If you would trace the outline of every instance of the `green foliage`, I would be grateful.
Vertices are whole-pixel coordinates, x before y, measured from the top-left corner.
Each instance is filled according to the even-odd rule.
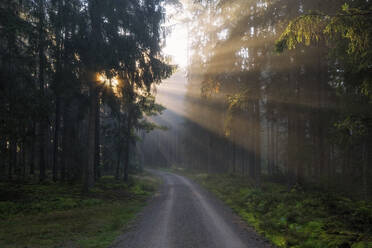
[[[372,10],[370,7],[366,9],[358,6],[354,8],[350,7],[348,4],[344,4],[338,14],[334,15],[329,15],[318,12],[311,12],[296,18],[290,22],[276,43],[276,50],[281,53],[286,49],[294,49],[301,44],[308,46],[314,43],[318,43],[322,40],[328,42],[331,48],[338,50],[336,58],[342,61],[342,65],[346,70],[358,75],[358,82],[346,80],[347,84],[354,87],[360,93],[372,99],[371,93],[372,82],[368,72],[371,62],[371,50],[372,29],[370,24],[372,20]],[[346,52],[345,48],[346,43]]]
[[[372,29],[370,23],[372,23],[372,10],[370,2],[356,1],[342,5],[339,12],[332,15],[319,12],[310,12],[293,19],[289,23],[276,44],[276,50],[281,53],[286,49],[294,49],[300,45],[309,46],[313,44],[319,47],[326,44],[329,49],[329,55],[328,62],[330,70],[331,80],[330,84],[336,91],[339,104],[339,113],[331,129],[331,138],[334,144],[338,145],[342,151],[352,151],[356,154],[362,154],[360,158],[354,159],[354,163],[361,167],[366,166],[368,158],[365,151],[369,149],[371,134],[371,126],[372,114],[371,110],[372,96],[371,92],[372,86],[371,68],[372,60]]]
[[[287,27],[276,44],[276,48],[277,52],[282,52],[286,49],[295,49],[298,44],[304,44],[308,46],[313,42],[319,42],[322,36],[322,32],[320,31],[324,29],[324,20],[323,15],[315,13],[309,13],[308,15],[304,15],[297,18],[289,23]]]
[[[39,185],[30,184],[21,186],[19,185],[2,183],[0,193],[6,201],[0,201],[0,247],[9,248],[27,247],[34,248],[69,246],[87,248],[101,248],[109,246],[135,216],[138,211],[143,207],[148,196],[155,191],[157,184],[156,180],[146,175],[139,175],[131,179],[130,185],[106,176],[96,184],[88,196],[80,196],[81,187],[61,184]]]
[[[230,136],[232,127],[233,120],[234,120],[236,116],[234,115],[241,113],[244,109],[246,107],[247,103],[249,100],[249,90],[243,90],[243,91],[232,95],[228,95],[227,98],[228,109],[227,112],[227,116],[224,123],[225,127],[224,126],[226,136]]]
[[[60,177],[64,180],[81,179],[82,167],[89,156],[96,155],[96,164],[100,157],[94,145],[85,145],[89,137],[100,135],[108,139],[101,139],[96,147],[102,147],[103,160],[118,155],[112,150],[119,150],[129,158],[128,147],[135,142],[134,134],[137,129],[152,130],[157,126],[145,121],[145,115],[156,115],[165,109],[156,103],[150,89],[174,72],[175,66],[170,66],[162,52],[162,46],[165,30],[162,24],[165,20],[165,0],[135,1],[116,1],[74,0],[66,1],[44,0],[26,0],[22,1],[5,1],[0,4],[0,100],[0,160],[1,164],[9,164],[8,177],[19,176],[21,169],[17,169],[16,162],[23,153],[22,168],[34,163],[30,157],[34,158],[42,166],[38,168],[41,182],[45,179],[43,153],[53,146],[54,165],[62,160],[59,156],[63,154],[63,163],[69,164],[64,174],[60,165],[53,166],[53,181]],[[104,105],[102,114],[109,118],[92,117],[96,112],[91,109],[90,125],[87,121],[89,108],[99,108],[100,103]],[[118,121],[120,126],[103,134],[101,126]],[[54,132],[53,139],[44,137],[48,126],[48,122]],[[80,129],[71,123],[82,123]],[[40,138],[40,149],[35,145]],[[26,173],[34,174],[30,170],[24,169]],[[96,104],[89,105],[89,99]],[[81,132],[87,128],[90,132]],[[93,163],[89,163],[88,167],[93,167]],[[76,135],[82,138],[76,140]],[[116,139],[123,139],[126,143]]]
[[[297,187],[290,189],[283,185],[271,183],[263,183],[261,188],[254,187],[255,184],[248,179],[235,176],[205,175],[192,174],[191,176],[214,193],[224,201],[261,234],[268,238],[274,244],[279,247],[319,248],[334,247],[371,247],[372,241],[372,202],[355,201],[328,193],[311,190],[305,191]]]

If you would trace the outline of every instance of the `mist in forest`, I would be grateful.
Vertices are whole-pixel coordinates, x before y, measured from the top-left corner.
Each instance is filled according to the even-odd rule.
[[[54,247],[173,248],[316,247],[349,248],[372,247],[372,0],[0,0],[0,247]]]
[[[370,95],[363,93],[363,80],[370,80],[370,69],[366,65],[359,71],[353,63],[358,55],[353,54],[353,42],[337,30],[342,24],[334,20],[333,24],[327,23],[327,19],[353,11],[351,6],[369,6],[368,1],[350,2],[350,6],[344,1],[297,1],[291,0],[269,1],[248,1],[244,0],[222,1],[209,1],[183,2],[183,24],[188,30],[187,76],[176,75],[159,90],[158,101],[164,104],[167,110],[155,120],[169,127],[169,131],[157,131],[145,136],[143,158],[151,158],[143,164],[158,166],[179,167],[212,173],[231,173],[253,178],[259,185],[262,178],[270,178],[290,185],[301,184],[314,184],[324,188],[344,191],[366,197],[371,194],[371,114]],[[179,84],[185,85],[186,91],[175,90]],[[313,11],[318,14],[305,16]]]
[[[158,129],[148,133],[144,133],[141,135],[142,141],[139,145],[139,153],[141,161],[141,164],[159,167],[169,167],[179,163],[181,158],[183,157],[181,153],[183,148],[181,135],[185,127],[186,114],[185,103],[185,98],[187,91],[187,83],[186,72],[182,69],[180,69],[169,79],[163,81],[161,85],[156,88],[156,99],[157,103],[161,104],[165,109],[161,114],[150,118],[151,121],[157,125]]]

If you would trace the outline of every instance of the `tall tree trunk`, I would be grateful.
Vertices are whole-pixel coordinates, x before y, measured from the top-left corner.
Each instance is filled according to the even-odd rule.
[[[296,170],[296,183],[300,184],[304,183],[305,175],[305,169],[304,162],[302,158],[303,155],[305,151],[304,152],[305,142],[305,121],[302,115],[302,110],[301,108],[296,105],[298,105],[303,106],[302,91],[301,85],[299,81],[297,81],[296,84],[296,103],[295,124],[296,135],[295,140],[294,154]]]
[[[13,137],[10,141],[9,148],[9,154],[8,179],[11,180],[13,179],[13,171],[16,165],[17,159],[17,144],[15,139]]]
[[[6,157],[5,159],[7,147],[6,146],[6,141],[7,140],[3,139],[1,140],[0,141],[0,156],[1,156],[0,160],[1,166],[0,164],[1,168],[1,172],[0,173],[1,173],[0,180],[3,175],[5,177],[7,173],[6,170],[7,169],[6,166]],[[2,156],[5,155],[4,157]]]
[[[119,138],[118,142],[117,159],[116,172],[115,177],[118,181],[120,177],[120,170],[122,146],[122,139],[121,126],[121,122],[122,120],[120,116],[119,115],[118,120],[118,140]],[[120,115],[120,113],[118,114]]]
[[[32,127],[32,143],[30,147],[31,148],[30,151],[30,174],[33,175],[34,175],[35,163],[35,151],[36,137],[36,126],[35,122],[33,122]]]
[[[270,126],[271,132],[271,137],[270,141],[271,145],[271,160],[270,164],[272,176],[273,175],[276,173],[276,159],[275,142],[275,123],[273,122],[271,122],[271,128]]]
[[[83,174],[83,192],[85,193],[89,192],[90,188],[94,186],[94,173],[95,151],[95,140],[96,116],[97,110],[96,112],[98,97],[98,89],[95,82],[91,82],[90,89],[90,105],[88,123],[88,160],[85,164]]]
[[[273,137],[272,130],[272,123],[269,119],[266,124],[266,126],[267,132],[266,130],[267,136],[267,172],[270,177],[273,174],[272,169],[272,157],[273,151],[271,150],[272,146],[272,135]]]
[[[22,176],[22,180],[25,181],[26,177],[26,144],[25,139],[21,144],[21,160]]]
[[[58,156],[59,152],[58,151],[59,143],[59,139],[60,123],[61,115],[60,110],[61,100],[59,96],[57,96],[56,100],[55,127],[54,133],[53,154],[53,181],[55,182],[57,181],[58,171],[57,165],[58,163]]]
[[[73,121],[71,117],[71,103],[69,99],[65,99],[63,106],[63,123],[62,142],[62,146],[61,167],[61,181],[64,181],[69,179],[70,177],[70,173],[69,168],[71,167],[72,145],[73,145],[72,138]]]
[[[96,102],[96,111],[95,118],[96,116],[95,123],[95,147],[94,156],[95,154],[94,161],[94,175],[95,179],[98,179],[100,176],[100,105],[99,92],[98,94],[98,98]]]
[[[324,173],[325,157],[325,148],[324,141],[325,139],[324,134],[323,107],[323,96],[324,92],[323,81],[324,78],[323,73],[322,59],[323,59],[322,53],[320,49],[320,45],[318,42],[317,46],[318,48],[317,61],[317,70],[318,74],[317,75],[317,106],[316,104],[317,112],[317,145],[318,151],[317,149],[318,156],[317,179],[320,180]]]
[[[260,183],[261,177],[261,129],[260,110],[260,104],[259,100],[260,98],[259,96],[255,102],[255,126],[256,124],[255,133],[255,137],[256,135],[255,142],[255,177],[257,185],[260,186],[261,182]]]
[[[55,125],[53,143],[53,163],[52,167],[53,173],[53,181],[56,182],[58,177],[59,149],[59,137],[61,118],[61,95],[62,65],[62,61],[63,39],[61,34],[62,32],[63,14],[62,7],[63,1],[57,1],[58,20],[58,24],[56,26],[56,47],[57,51],[56,60],[56,65],[55,92],[56,99],[55,108],[56,106],[55,113]],[[67,52],[65,48],[64,54]]]
[[[125,145],[125,149],[124,166],[124,181],[127,182],[128,182],[129,174],[129,169],[130,153],[129,155],[130,147],[130,140],[126,140]]]
[[[363,197],[366,201],[367,200],[369,195],[368,182],[368,166],[369,156],[367,140],[364,143],[363,141],[362,150],[362,187]]]
[[[295,101],[297,100],[294,92],[297,88],[295,77],[294,69],[291,69],[288,73],[288,84],[289,90],[293,90],[292,94],[290,98],[287,103],[287,112],[288,110],[287,123],[288,142],[287,145],[287,174],[288,186],[291,187],[296,181],[296,155],[297,149],[296,142],[297,128],[296,130],[297,122],[297,117]]]
[[[304,119],[303,121],[301,117],[297,117],[297,129],[296,133],[297,137],[296,144],[296,165],[297,169],[296,182],[300,184],[303,184],[305,179],[305,168],[303,160],[301,158],[304,153],[304,149],[303,149],[305,142],[305,128]]]
[[[44,33],[44,0],[38,0],[39,8],[39,21],[38,25],[39,31],[39,49],[38,53],[39,59],[39,85],[41,97],[42,101],[45,94],[44,84],[45,60]],[[46,126],[46,121],[43,113],[41,113],[42,116],[39,127],[39,171],[40,169],[39,180],[40,182],[44,181],[46,177],[46,169],[45,152]]]
[[[132,122],[131,118],[132,118],[131,114],[131,110],[129,110],[128,113],[127,121],[126,134],[125,145],[124,150],[125,148],[124,171],[124,181],[127,182],[128,182],[129,172],[130,150],[131,138]]]
[[[63,126],[62,143],[62,151],[61,166],[60,170],[61,176],[60,174],[60,179],[63,183],[66,179],[66,173],[67,155],[67,151],[66,153],[67,145],[67,133],[65,123],[65,116],[64,114],[63,121]]]
[[[253,111],[254,113],[254,107],[253,102],[250,102],[248,111],[250,115],[248,118],[248,131],[247,129],[248,137],[248,160],[249,170],[249,174],[251,178],[255,178],[255,132],[254,125],[255,127],[254,118],[251,116],[254,116]]]
[[[275,171],[276,173],[279,172],[279,134],[280,136],[279,129],[279,124],[278,124],[276,125],[275,126]]]
[[[121,156],[121,150],[119,147],[117,155],[116,167],[115,178],[117,180],[121,179],[120,178],[120,172]]]
[[[232,134],[232,141],[231,139],[232,145],[232,166],[233,174],[237,173],[236,172],[236,148],[235,133],[234,135],[235,131],[233,127]]]

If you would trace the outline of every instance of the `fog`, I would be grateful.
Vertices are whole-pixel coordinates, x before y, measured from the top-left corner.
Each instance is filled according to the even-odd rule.
[[[181,42],[187,37],[187,67],[178,72],[158,88],[157,101],[165,106],[167,110],[153,120],[158,124],[164,126],[169,130],[158,130],[144,136],[141,155],[146,166],[176,166],[213,173],[233,173],[254,178],[259,183],[262,177],[268,177],[291,184],[298,183],[310,183],[347,191],[358,188],[370,189],[371,184],[367,178],[367,164],[370,158],[364,149],[369,142],[365,134],[354,132],[352,126],[358,122],[363,130],[368,130],[368,121],[362,120],[367,113],[368,98],[362,95],[349,96],[347,85],[348,75],[339,67],[346,66],[347,62],[340,62],[343,58],[337,57],[335,48],[324,39],[319,38],[308,22],[304,22],[305,27],[296,34],[294,30],[286,31],[286,23],[302,14],[315,9],[331,15],[338,12],[343,1],[257,1],[236,0],[232,1],[212,1],[184,2],[183,8],[179,13],[182,25],[171,39],[173,51],[177,51],[174,44],[181,29],[189,32],[178,37]],[[296,43],[286,45],[282,51],[280,46],[293,33]],[[353,125],[346,120],[356,117]],[[364,179],[355,182],[362,174]],[[177,57],[178,52],[172,54]]]
[[[186,114],[185,98],[187,91],[187,79],[185,70],[180,69],[168,79],[163,81],[156,89],[156,102],[166,108],[161,114],[150,118],[151,121],[157,124],[162,129],[155,130],[142,136],[142,141],[139,145],[141,159],[144,164],[150,164],[153,166],[171,166],[179,163],[180,161],[182,150],[182,145],[181,134],[184,129]]]

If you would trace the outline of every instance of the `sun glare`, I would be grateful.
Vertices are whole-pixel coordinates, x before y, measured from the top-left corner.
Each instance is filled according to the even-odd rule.
[[[111,87],[115,87],[115,88],[119,86],[119,81],[117,77],[115,77],[111,79],[110,84]]]
[[[164,49],[164,53],[172,57],[172,62],[178,65],[179,67],[184,68],[187,66],[188,60],[188,31],[187,24],[182,21],[182,13],[179,15],[174,15],[174,17],[169,20],[166,26],[171,27],[171,32],[168,36],[166,40],[166,46]],[[176,11],[173,6],[168,6],[166,9],[167,14],[170,15],[174,14]]]
[[[98,81],[108,87],[112,88],[112,89],[115,93],[115,95],[118,91],[119,83],[119,78],[116,76],[112,78],[107,78],[107,76],[103,73],[97,73],[97,81]]]
[[[97,73],[97,81],[101,83],[105,83],[106,79],[107,79],[106,76],[100,73]]]

